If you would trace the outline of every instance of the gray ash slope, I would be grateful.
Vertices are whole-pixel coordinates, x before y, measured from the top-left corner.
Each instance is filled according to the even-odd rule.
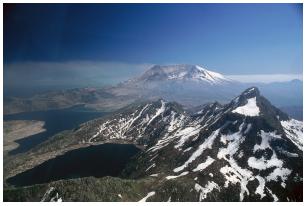
[[[206,105],[198,111],[191,114],[184,111],[180,105],[162,100],[148,103],[136,104],[125,109],[111,117],[92,121],[84,125],[81,129],[87,136],[82,139],[82,143],[98,143],[107,140],[121,140],[147,146],[146,149],[131,162],[124,172],[125,178],[143,178],[149,176],[155,178],[158,183],[150,186],[151,192],[148,193],[148,201],[216,201],[302,201],[302,136],[303,132],[302,123],[291,118],[269,103],[259,92],[257,88],[249,88],[228,104],[223,105],[216,103]],[[170,181],[179,182],[184,181],[182,188],[191,192],[187,199],[176,194],[179,189],[171,188],[169,192],[169,185]]]

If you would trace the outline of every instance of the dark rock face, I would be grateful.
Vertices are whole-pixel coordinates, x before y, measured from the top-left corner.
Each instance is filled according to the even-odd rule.
[[[296,179],[302,178],[302,150],[298,146],[295,137],[302,138],[299,133],[302,128],[302,123],[291,120],[287,115],[272,105],[261,95],[257,88],[249,88],[228,104],[224,105],[217,103],[208,104],[191,114],[184,111],[178,104],[166,102],[162,100],[142,104],[128,108],[109,119],[102,119],[94,122],[96,130],[92,128],[92,123],[86,132],[92,132],[92,136],[83,141],[97,142],[110,138],[120,138],[140,144],[147,145],[146,149],[131,162],[124,172],[124,177],[140,178],[152,175],[167,181],[177,181],[182,178],[187,182],[192,185],[200,201],[301,201],[298,197],[302,197],[302,182]],[[289,133],[287,124],[293,124]],[[167,190],[162,189],[155,192],[162,193]],[[299,190],[299,194],[291,192]],[[233,190],[237,195],[233,196]]]
[[[187,112],[179,104],[162,100],[141,102],[133,104],[120,110],[115,114],[85,123],[73,132],[73,139],[81,144],[96,144],[120,141],[144,146],[146,148],[131,160],[121,175],[124,179],[134,179],[135,183],[149,179],[148,183],[141,187],[147,194],[142,194],[145,201],[303,201],[303,168],[302,138],[303,130],[302,122],[291,119],[262,96],[257,88],[252,87],[246,90],[227,104],[223,105],[216,102],[199,107],[195,110]],[[136,195],[130,190],[131,196]]]

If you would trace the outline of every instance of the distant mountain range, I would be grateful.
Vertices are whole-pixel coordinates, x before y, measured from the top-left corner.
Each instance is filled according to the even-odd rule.
[[[162,99],[135,103],[121,109],[111,115],[85,123],[75,130],[62,135],[58,135],[23,155],[23,160],[11,160],[9,165],[5,167],[5,178],[21,172],[68,150],[88,145],[109,142],[133,143],[144,147],[144,150],[131,161],[122,174],[123,179],[134,179],[128,184],[140,186],[141,196],[136,195],[139,188],[120,192],[120,196],[128,197],[125,201],[274,201],[303,201],[303,129],[302,122],[293,119],[270,103],[265,97],[261,96],[257,88],[251,87],[223,105],[216,102],[197,107],[192,111],[186,111],[182,105]],[[88,194],[82,193],[81,189],[74,189],[88,187],[87,179],[78,181],[77,186],[71,187],[72,181],[66,180],[62,183],[56,183],[44,184],[44,188],[48,188],[44,197],[51,188],[57,191],[56,195],[66,202],[77,196],[79,201],[103,201],[103,199],[89,199],[96,196],[92,193]],[[31,186],[13,191],[20,197],[27,194],[31,191],[32,196],[37,197],[38,186]],[[108,194],[117,198],[118,190],[111,186]],[[7,200],[13,190],[5,190]],[[214,86],[214,82],[205,80],[205,84]],[[17,169],[11,170],[10,166],[18,164]],[[224,81],[220,77],[218,85]],[[226,85],[233,82],[225,80]]]
[[[253,86],[257,86],[266,97],[274,104],[278,107],[302,107],[302,82],[298,80],[280,83],[260,84],[247,84],[234,81],[219,73],[207,70],[197,65],[169,65],[163,66],[159,65],[155,65],[141,75],[111,87],[103,88],[84,88],[50,92],[41,94],[28,98],[4,97],[4,114],[8,114],[31,111],[55,109],[73,106],[79,104],[84,104],[88,107],[105,111],[113,111],[128,105],[133,102],[144,100],[155,100],[162,98],[168,101],[175,101],[181,104],[186,108],[190,108],[201,105],[217,101],[222,104],[227,102],[247,88]]]

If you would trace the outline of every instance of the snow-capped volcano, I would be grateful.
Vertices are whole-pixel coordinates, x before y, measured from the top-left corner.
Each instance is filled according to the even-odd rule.
[[[216,101],[222,104],[229,102],[235,97],[240,94],[242,90],[249,87],[256,86],[256,84],[246,84],[232,80],[225,75],[209,70],[198,65],[182,64],[178,64],[174,65],[154,65],[142,74],[108,89],[107,92],[117,97],[124,97],[124,99],[144,99],[155,100],[159,98],[169,101],[174,101],[182,105],[187,108],[192,108],[196,106],[202,105]],[[302,91],[299,95],[295,86],[293,87],[282,86],[273,84],[269,85],[265,84],[259,87],[265,96],[275,104],[280,107],[285,102],[289,101],[290,105],[294,105],[296,101],[294,96],[298,96],[302,94]],[[250,99],[248,106],[252,107],[255,113],[250,115],[256,115],[255,99]],[[243,107],[236,110],[241,112],[246,108]],[[287,95],[278,95],[280,90]],[[295,95],[291,94],[291,89]],[[288,97],[289,93],[291,97]]]
[[[152,67],[139,76],[131,79],[111,88],[109,92],[116,96],[131,96],[144,99],[156,99],[161,98],[170,101],[174,101],[186,106],[195,106],[214,101],[218,101],[223,104],[239,94],[241,90],[241,86],[239,82],[234,81],[219,73],[207,70],[200,66],[196,65],[179,64],[177,65],[156,65]]]
[[[196,65],[193,65],[182,64],[178,65],[164,65],[166,66],[156,65],[154,66],[144,73],[138,80],[145,81],[153,81],[176,80],[190,80],[204,82],[208,83],[212,85],[232,82],[232,81],[221,74],[216,72],[210,71],[200,66]]]

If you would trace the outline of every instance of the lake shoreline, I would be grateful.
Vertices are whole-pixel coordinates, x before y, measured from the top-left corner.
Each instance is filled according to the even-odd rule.
[[[89,143],[83,143],[79,142],[78,144],[74,144],[64,148],[60,150],[51,151],[49,152],[43,153],[38,156],[33,153],[29,154],[29,159],[22,164],[11,170],[4,176],[4,181],[5,181],[11,177],[12,177],[27,170],[29,170],[51,159],[64,155],[69,152],[75,150],[92,146],[95,146],[107,144],[124,144],[129,145],[127,144],[133,145],[140,150],[140,152],[144,151],[146,147],[143,145],[136,144],[135,142],[128,141],[124,140],[120,140],[116,139],[118,140],[107,140],[99,142]]]
[[[24,113],[20,113],[12,115],[4,115],[3,117],[4,121],[19,120],[26,120],[31,121],[33,120],[38,121],[42,121],[45,123],[44,126],[45,131],[43,132],[34,134],[21,139],[17,139],[16,142],[20,145],[9,151],[9,155],[15,155],[29,151],[30,149],[47,140],[51,137],[63,131],[68,130],[72,130],[76,128],[80,125],[91,120],[105,116],[108,113],[95,111],[84,107],[84,105],[79,105],[65,109],[42,111],[30,112]]]
[[[44,121],[30,120],[12,120],[8,121],[4,121],[3,124],[4,127],[3,136],[4,143],[3,148],[4,153],[6,153],[15,149],[19,147],[17,140],[20,140],[46,131],[47,130],[43,127],[45,126],[45,122]]]
[[[40,184],[63,179],[69,179],[79,177],[86,177],[93,176],[97,177],[112,176],[118,176],[125,167],[131,157],[142,151],[134,143],[101,143],[99,144],[85,144],[60,154],[39,163],[38,162],[29,169],[25,170],[5,179],[12,187],[21,187],[36,184]],[[38,176],[35,174],[46,174],[46,170],[50,175],[40,177],[37,179],[33,178]],[[111,164],[113,168],[109,168],[102,166]],[[62,169],[62,165],[69,165],[66,169]]]

